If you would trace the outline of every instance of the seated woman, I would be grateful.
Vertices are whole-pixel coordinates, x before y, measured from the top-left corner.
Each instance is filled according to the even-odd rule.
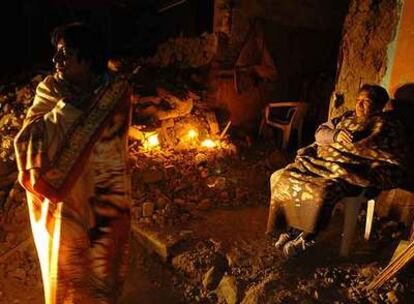
[[[309,146],[299,150],[294,162],[286,167],[273,173],[270,179],[271,189],[271,198],[267,230],[268,235],[274,232],[276,218],[283,214],[289,227],[287,232],[281,234],[275,245],[278,249],[282,249],[286,257],[294,256],[314,244],[314,238],[317,232],[326,227],[331,215],[335,203],[347,196],[358,195],[365,188],[375,188],[379,190],[384,190],[396,187],[403,182],[405,174],[405,149],[403,143],[403,133],[400,125],[389,113],[381,111],[389,98],[385,89],[377,85],[364,84],[360,89],[356,101],[355,111],[349,111],[341,116],[319,126],[315,134],[316,142]]]

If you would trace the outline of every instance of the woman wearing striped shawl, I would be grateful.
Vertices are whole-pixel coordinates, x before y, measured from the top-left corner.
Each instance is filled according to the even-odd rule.
[[[45,78],[38,86],[33,104],[29,110],[22,129],[14,140],[19,172],[19,181],[26,190],[32,230],[41,267],[46,303],[114,303],[120,293],[126,268],[130,222],[130,173],[127,164],[127,134],[130,117],[129,89],[126,81],[112,78],[105,74],[106,62],[101,42],[91,30],[82,24],[70,24],[56,29],[52,35],[52,42],[56,49],[53,59],[56,73]]]

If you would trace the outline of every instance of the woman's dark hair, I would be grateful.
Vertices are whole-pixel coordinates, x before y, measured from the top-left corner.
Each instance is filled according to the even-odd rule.
[[[82,23],[70,23],[58,27],[53,30],[51,34],[51,42],[55,48],[62,38],[67,46],[77,51],[77,57],[79,61],[83,60],[91,63],[91,68],[94,73],[102,73],[106,70],[107,64],[107,51],[101,35],[97,32],[96,32],[86,25]]]
[[[358,91],[358,93],[365,92],[367,92],[370,98],[378,108],[382,109],[385,105],[389,99],[389,96],[385,88],[382,87],[378,85],[370,84],[363,84]]]

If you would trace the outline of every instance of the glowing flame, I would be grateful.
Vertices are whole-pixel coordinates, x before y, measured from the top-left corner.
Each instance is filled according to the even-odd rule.
[[[155,135],[151,135],[148,139],[148,145],[151,147],[158,146],[159,144],[158,134],[153,134]]]
[[[191,128],[188,132],[188,136],[190,139],[194,139],[198,137],[198,132],[196,130],[192,129]]]
[[[158,135],[157,133],[153,133],[149,135],[144,142],[143,145],[145,149],[151,149],[159,146],[160,144],[159,140]]]
[[[53,218],[54,221],[51,236],[47,228],[47,216],[49,212],[50,202],[46,199],[41,203],[40,210],[36,209],[32,199],[31,195],[28,195],[28,203],[32,232],[40,264],[44,292],[45,302],[47,304],[55,304],[56,302],[58,267],[59,246],[60,242],[61,218],[62,203],[58,203],[54,211]],[[35,216],[40,214],[40,216]]]
[[[209,139],[205,139],[201,144],[201,146],[208,148],[213,148],[217,146],[216,142],[212,141],[214,140]]]

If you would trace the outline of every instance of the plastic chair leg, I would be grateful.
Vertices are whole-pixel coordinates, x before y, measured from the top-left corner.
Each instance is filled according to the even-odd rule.
[[[357,220],[362,201],[360,197],[348,197],[343,199],[345,209],[345,213],[343,233],[340,251],[340,256],[344,257],[348,256],[350,251],[351,245],[354,235],[357,223]]]
[[[372,199],[368,201],[367,206],[367,210],[366,221],[364,238],[365,240],[369,240],[371,231],[372,229],[372,225],[374,214],[375,205],[375,201],[376,200]]]

